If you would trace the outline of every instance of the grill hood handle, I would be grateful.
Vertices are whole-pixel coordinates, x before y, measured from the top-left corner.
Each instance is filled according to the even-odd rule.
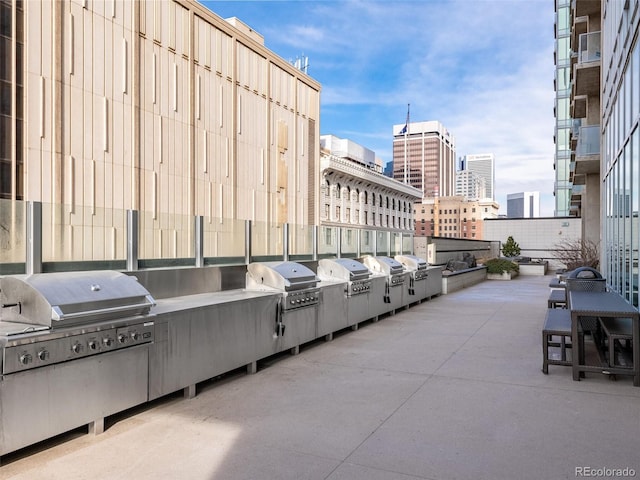
[[[2,304],[1,303],[1,307],[4,308],[18,307],[18,313],[21,314],[21,302],[16,302],[18,303]]]

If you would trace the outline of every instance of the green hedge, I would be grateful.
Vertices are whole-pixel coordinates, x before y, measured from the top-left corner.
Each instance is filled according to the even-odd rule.
[[[509,260],[497,258],[495,258],[486,262],[485,265],[487,268],[487,273],[501,274],[504,272],[519,272],[519,268],[518,264]]]

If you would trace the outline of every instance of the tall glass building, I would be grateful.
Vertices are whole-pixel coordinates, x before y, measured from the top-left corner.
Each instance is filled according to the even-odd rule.
[[[570,165],[571,158],[570,141],[570,131],[572,120],[570,115],[571,73],[570,39],[571,33],[570,4],[572,0],[555,0],[555,35],[556,39],[554,52],[555,70],[554,86],[556,94],[554,111],[556,120],[555,135],[555,157],[554,161],[555,177],[554,191],[555,199],[555,216],[570,216],[570,200],[571,196]]]
[[[602,235],[600,245],[603,262],[602,270],[611,286],[633,304],[638,306],[638,274],[640,229],[638,223],[638,214],[640,207],[640,60],[639,32],[640,0],[603,0],[602,5],[602,77],[603,85],[601,90],[602,144],[601,174],[602,178]]]

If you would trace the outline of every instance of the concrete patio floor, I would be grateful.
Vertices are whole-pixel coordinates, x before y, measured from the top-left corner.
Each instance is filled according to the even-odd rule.
[[[580,472],[599,473],[596,469],[632,469],[640,477],[640,388],[634,388],[628,375],[613,381],[601,374],[589,374],[581,382],[573,382],[570,367],[549,366],[549,376],[542,373],[541,333],[551,277],[519,277],[511,281],[490,281],[401,310],[397,314],[336,335],[331,342],[318,341],[304,347],[298,356],[283,355],[261,362],[255,376],[236,372],[198,386],[198,396],[186,401],[178,393],[108,419],[106,432],[95,437],[79,430],[2,458],[0,479],[65,479],[289,479],[368,480],[399,479],[579,479]]]

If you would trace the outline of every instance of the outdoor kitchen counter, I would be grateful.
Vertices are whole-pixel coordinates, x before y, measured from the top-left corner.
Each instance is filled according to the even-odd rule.
[[[196,392],[196,384],[238,368],[246,366],[248,372],[256,372],[256,361],[277,352],[274,336],[278,310],[282,297],[281,293],[273,291],[235,289],[224,291],[196,294],[159,299],[152,311],[155,315],[155,340],[149,349],[149,401],[184,388],[185,397],[193,397]]]
[[[273,291],[250,291],[243,289],[234,289],[225,291],[211,292],[166,298],[156,300],[156,305],[152,310],[153,313],[159,316],[168,314],[174,312],[211,306],[268,296],[278,297],[280,294]]]

